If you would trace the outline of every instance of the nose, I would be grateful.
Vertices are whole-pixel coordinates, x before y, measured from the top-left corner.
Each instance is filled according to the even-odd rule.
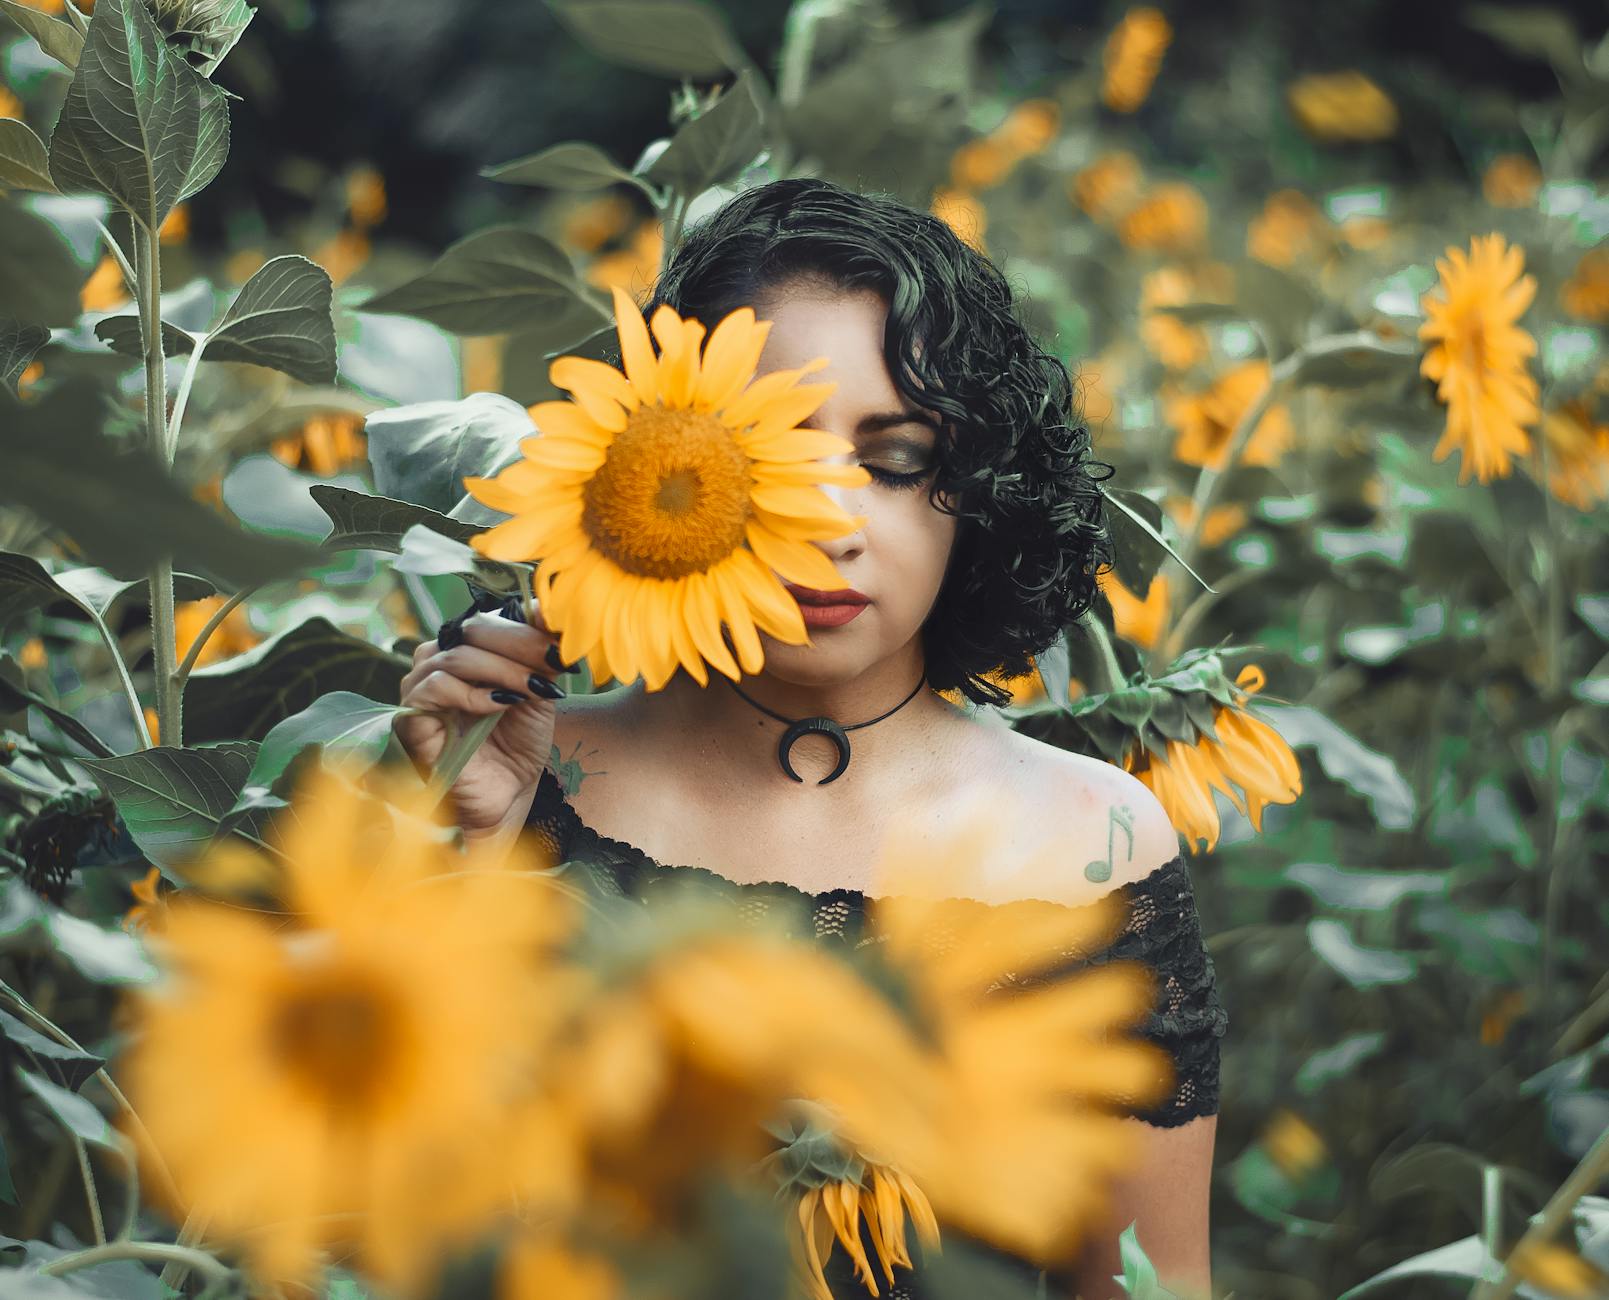
[[[859,556],[865,548],[867,523],[862,523],[849,533],[835,538],[818,540],[814,543],[839,567]],[[870,487],[848,488],[833,484],[819,484],[817,488],[850,517],[865,517],[869,522],[871,501]],[[854,456],[844,455],[825,458],[828,463],[854,464]]]

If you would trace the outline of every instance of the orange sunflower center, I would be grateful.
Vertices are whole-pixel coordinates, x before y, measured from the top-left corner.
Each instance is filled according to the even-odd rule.
[[[626,572],[645,577],[672,579],[707,570],[741,545],[750,511],[751,478],[748,460],[727,429],[714,415],[657,405],[639,408],[610,445],[605,462],[585,485],[582,525],[596,548]]]
[[[356,972],[326,970],[306,978],[283,995],[269,1024],[268,1038],[271,1055],[284,1070],[334,1108],[362,1113],[375,1101],[380,1090],[397,1069],[403,1028],[392,996],[374,981]]]

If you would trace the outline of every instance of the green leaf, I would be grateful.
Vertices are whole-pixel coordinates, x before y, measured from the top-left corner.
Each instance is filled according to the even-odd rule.
[[[1123,1287],[1125,1294],[1138,1300],[1177,1300],[1174,1293],[1161,1286],[1156,1269],[1137,1240],[1137,1221],[1130,1223],[1119,1236],[1120,1257],[1123,1269],[1122,1275],[1113,1275],[1113,1279]]]
[[[1539,5],[1511,6],[1477,4],[1464,13],[1464,22],[1492,37],[1515,52],[1547,61],[1565,78],[1579,79],[1584,68],[1582,37],[1571,15],[1557,8]]]
[[[1125,586],[1142,595],[1158,565],[1152,548],[1157,547],[1180,563],[1209,592],[1214,590],[1162,536],[1160,531],[1162,512],[1160,504],[1141,494],[1127,489],[1101,490],[1106,502],[1118,508],[1116,513],[1108,512],[1108,524],[1114,547],[1114,566]]]
[[[119,355],[144,358],[143,335],[139,319],[136,315],[108,316],[96,322],[93,333]],[[198,336],[168,321],[162,321],[161,326],[163,353],[168,357],[189,355],[194,349]]]
[[[653,198],[657,197],[641,178],[618,165],[603,151],[588,143],[572,141],[558,144],[521,159],[482,169],[480,174],[486,178],[506,183],[555,188],[573,191],[591,191],[624,182],[632,184]]]
[[[1378,1290],[1382,1285],[1409,1277],[1439,1277],[1473,1281],[1482,1279],[1495,1280],[1500,1271],[1479,1237],[1469,1236],[1452,1243],[1422,1253],[1390,1267],[1343,1293],[1337,1300],[1351,1300]],[[1540,1300],[1543,1294],[1522,1284],[1515,1294]]]
[[[57,190],[49,172],[48,155],[43,141],[22,121],[12,118],[0,119],[0,187],[55,194]]]
[[[1295,385],[1314,385],[1338,388],[1357,388],[1373,383],[1410,381],[1417,372],[1420,356],[1419,348],[1411,344],[1393,345],[1382,340],[1379,346],[1362,346],[1332,350],[1306,357],[1296,368],[1290,382]]]
[[[17,203],[0,197],[0,301],[11,316],[51,327],[72,327],[82,314],[80,292],[85,278],[70,245],[58,228]]]
[[[210,78],[229,51],[236,44],[256,14],[244,0],[212,0],[209,4],[193,6],[190,11],[196,22],[192,27],[175,27],[168,35],[169,42],[178,45],[186,51],[189,64],[204,77]]]
[[[1326,775],[1368,800],[1374,821],[1383,829],[1404,829],[1414,824],[1416,803],[1414,793],[1389,756],[1367,748],[1327,716],[1306,706],[1279,706],[1266,703],[1253,710],[1255,715],[1275,728],[1290,746],[1312,746]]]
[[[70,69],[76,68],[84,46],[84,37],[71,23],[53,17],[18,0],[0,0],[0,14],[4,14],[35,39],[44,52]]]
[[[1391,950],[1366,948],[1355,941],[1347,927],[1340,921],[1333,918],[1315,918],[1309,921],[1307,932],[1310,945],[1315,953],[1356,988],[1368,988],[1379,984],[1398,983],[1413,978],[1417,970],[1417,960],[1411,956]]]
[[[206,360],[240,362],[276,369],[308,384],[334,384],[337,374],[331,281],[325,269],[303,257],[289,254],[269,261],[246,282],[216,327],[200,335],[163,321],[163,349],[166,356],[188,355],[199,346]],[[144,351],[139,319],[132,314],[97,321],[94,333],[120,354],[142,358]]]
[[[476,525],[464,523],[423,506],[326,484],[315,484],[308,489],[311,497],[331,520],[333,528],[322,544],[331,550],[378,549],[395,553],[401,549],[402,537],[414,525],[421,524],[436,532],[463,543],[483,529]]]
[[[337,377],[336,341],[332,315],[332,283],[326,270],[303,256],[287,255],[272,259],[257,271],[241,289],[217,326],[207,334],[203,347],[207,359],[250,363],[280,371],[308,384],[334,384]]]
[[[752,74],[744,72],[708,111],[682,125],[644,174],[653,182],[671,187],[688,196],[696,196],[709,187],[736,178],[766,147],[761,110],[755,93]]]
[[[401,679],[411,666],[410,660],[343,632],[326,619],[316,616],[225,662],[193,671],[188,683],[185,702],[186,732],[196,740],[263,739],[281,720],[293,716],[330,691],[347,690],[374,700],[396,700]]]
[[[275,725],[264,738],[246,782],[248,786],[270,786],[306,747],[322,745],[324,757],[355,762],[359,770],[366,770],[379,760],[389,741],[395,718],[415,711],[398,705],[380,703],[347,691],[334,691],[321,697],[305,709]]]
[[[743,66],[745,59],[723,16],[712,6],[690,0],[549,0],[549,7],[581,42],[606,60],[628,67],[679,79],[710,80]]]
[[[58,952],[64,957],[88,980],[102,984],[137,984],[150,982],[156,978],[156,969],[133,937],[120,929],[109,929],[59,910],[47,912],[45,924]]]
[[[112,198],[148,230],[156,231],[175,206],[208,185],[224,164],[228,148],[228,110],[223,92],[190,66],[177,48],[168,44],[142,0],[106,0],[96,4],[85,45],[50,143],[49,158],[51,176],[63,193],[94,192]]]
[[[99,1110],[88,1100],[38,1074],[18,1065],[16,1074],[44,1104],[67,1130],[87,1142],[116,1150],[121,1149],[119,1136]]]
[[[371,298],[355,309],[361,312],[395,313],[417,317],[448,331],[465,335],[484,335],[542,329],[544,337],[574,342],[589,336],[612,319],[582,283],[564,250],[540,234],[516,226],[504,225],[477,232],[449,246],[424,275]]]
[[[1317,900],[1327,906],[1370,911],[1388,911],[1404,898],[1415,897],[1445,896],[1451,886],[1451,873],[1444,871],[1375,871],[1345,868],[1322,862],[1301,862],[1287,865],[1282,878],[1303,887]]]
[[[115,578],[98,569],[85,567],[66,571],[53,575],[55,583],[82,608],[90,609],[103,619],[110,605],[126,592],[138,589],[143,600],[148,603],[148,578],[127,580]],[[205,579],[195,575],[176,573],[174,577],[174,595],[178,601],[193,601],[216,595],[216,587]]]
[[[490,477],[520,457],[519,443],[536,432],[524,407],[497,393],[474,393],[460,400],[419,403],[375,412],[368,417],[365,430],[376,490],[385,497],[461,517],[467,516],[464,477]],[[473,521],[484,525],[502,519],[503,515],[480,508]]]
[[[1297,1073],[1294,1080],[1297,1091],[1304,1095],[1311,1095],[1330,1082],[1348,1077],[1356,1067],[1378,1053],[1385,1043],[1386,1035],[1382,1030],[1352,1035],[1331,1047],[1312,1052]]]
[[[16,392],[22,374],[28,367],[37,351],[49,341],[50,331],[42,326],[24,323],[9,317],[0,316],[0,385],[12,392]],[[4,178],[0,175],[0,185],[4,184]]]
[[[110,756],[112,750],[79,721],[29,690],[22,683],[22,674],[14,659],[5,654],[0,654],[0,712],[19,712],[27,708],[36,709],[66,735],[93,756]]]
[[[65,1046],[33,1029],[22,1021],[0,1009],[0,1034],[19,1047],[26,1049],[38,1057],[56,1062],[66,1078],[66,1086],[76,1093],[84,1082],[105,1064],[105,1059],[79,1049]]]
[[[393,566],[397,571],[429,577],[456,576],[462,577],[489,591],[512,595],[522,589],[515,566],[488,559],[467,545],[434,532],[427,525],[419,524],[409,528],[403,537],[398,557]]]
[[[50,390],[37,402],[19,403],[0,389],[0,460],[7,470],[0,478],[0,500],[23,506],[72,537],[90,561],[118,577],[133,578],[148,572],[159,559],[173,557],[181,567],[198,570],[223,587],[251,586],[293,574],[317,561],[318,551],[300,543],[245,533],[190,496],[147,453],[120,448],[102,434],[108,408],[100,386],[89,380],[76,377]]]
[[[53,579],[40,563],[32,557],[10,552],[0,552],[0,630],[10,627],[25,615],[58,601],[73,599]]]
[[[176,866],[197,855],[215,835],[220,819],[231,809],[251,769],[257,750],[256,743],[236,741],[213,746],[186,748],[159,747],[134,753],[82,762],[115,804],[133,839],[152,862],[163,867]]]

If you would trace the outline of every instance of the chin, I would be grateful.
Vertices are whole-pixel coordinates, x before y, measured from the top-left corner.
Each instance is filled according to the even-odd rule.
[[[767,675],[794,685],[818,687],[836,685],[852,681],[870,666],[863,653],[854,653],[838,632],[812,632],[814,645],[795,645],[777,640],[764,633],[760,633],[765,662],[763,672]]]

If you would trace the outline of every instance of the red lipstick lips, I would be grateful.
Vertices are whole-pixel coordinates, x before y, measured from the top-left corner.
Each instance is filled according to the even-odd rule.
[[[869,603],[869,598],[852,588],[845,588],[828,591],[823,591],[788,583],[787,589],[801,605],[805,604],[826,606]]]
[[[836,627],[847,623],[859,615],[869,603],[869,598],[852,588],[823,591],[788,583],[786,588],[799,604],[802,618],[807,627],[824,628]]]

